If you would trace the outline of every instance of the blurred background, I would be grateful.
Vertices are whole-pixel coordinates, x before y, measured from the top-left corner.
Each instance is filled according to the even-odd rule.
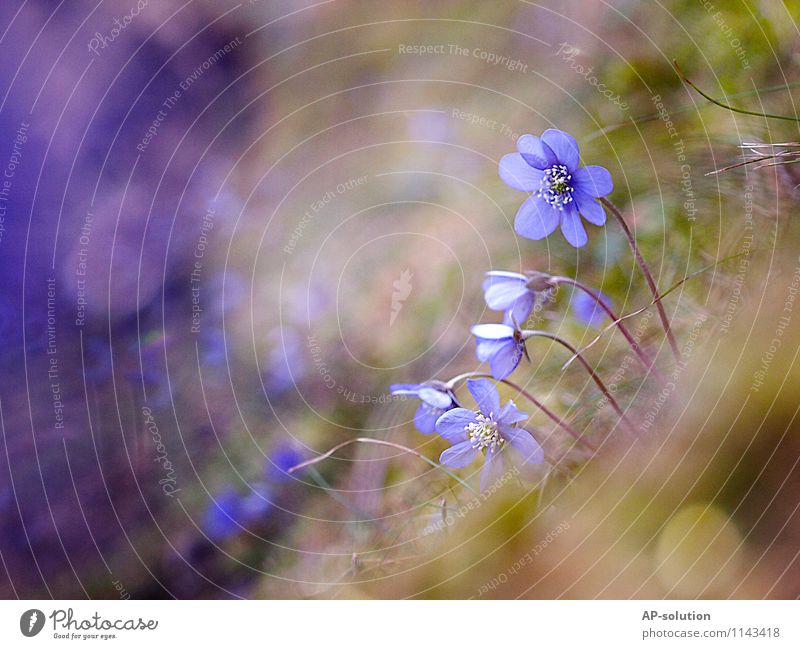
[[[800,595],[799,451],[798,226],[797,121],[736,114],[708,102],[682,82],[671,61],[710,95],[750,111],[797,116],[798,7],[769,0],[639,2],[634,0],[382,2],[327,0],[28,2],[10,0],[0,7],[0,168],[0,355],[0,449],[0,596],[7,598],[717,597],[792,598]],[[489,269],[536,270],[577,278],[607,295],[629,324],[669,380],[665,388],[643,374],[619,333],[606,332],[585,354],[636,424],[627,434],[586,374],[558,347],[536,339],[514,379],[601,447],[591,457],[509,389],[553,462],[521,472],[487,497],[477,497],[449,475],[399,449],[357,443],[290,475],[288,469],[356,436],[391,441],[436,461],[447,443],[413,429],[414,401],[389,395],[388,385],[479,371],[469,325],[500,320],[485,307],[480,284]],[[585,164],[606,165],[616,181],[611,199],[622,209],[663,292],[681,282],[664,300],[682,355],[674,362],[619,225],[588,226],[590,243],[576,251],[558,233],[538,243],[515,236],[513,218],[524,197],[498,179],[497,163],[523,133],[539,134],[550,127],[575,135]],[[608,324],[584,317],[566,288],[534,314],[534,324],[584,347]],[[781,144],[782,157],[708,174],[743,161],[741,144]],[[457,474],[477,489],[478,463]]]

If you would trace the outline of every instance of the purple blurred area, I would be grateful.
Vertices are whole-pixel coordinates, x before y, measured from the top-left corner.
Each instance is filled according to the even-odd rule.
[[[0,268],[4,280],[0,306],[3,369],[0,390],[4,458],[0,471],[0,597],[114,597],[112,582],[121,579],[135,596],[219,595],[212,581],[201,578],[203,534],[182,532],[192,526],[176,501],[226,426],[233,408],[226,379],[217,381],[209,410],[178,421],[174,413],[184,395],[200,390],[198,364],[183,361],[195,357],[195,336],[189,336],[192,302],[186,279],[193,266],[204,217],[212,209],[216,236],[238,217],[232,184],[238,157],[253,125],[253,110],[245,108],[256,96],[251,70],[253,45],[244,46],[245,26],[234,2],[55,3],[43,0],[36,2],[4,2],[0,8],[2,66],[0,70],[0,158],[5,173]],[[222,312],[222,285],[209,279],[216,271],[209,242],[203,264],[204,337],[197,337],[203,370],[225,372],[225,350],[217,331]],[[193,579],[173,579],[165,560],[200,565]],[[155,461],[158,440],[163,441],[169,458]],[[168,481],[180,474],[184,485]],[[247,283],[236,294],[250,293]]]

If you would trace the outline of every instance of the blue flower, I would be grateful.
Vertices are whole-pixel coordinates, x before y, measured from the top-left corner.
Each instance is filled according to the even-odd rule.
[[[272,495],[266,485],[262,483],[258,483],[252,487],[250,491],[241,498],[238,508],[238,513],[243,525],[249,525],[256,524],[261,521],[273,510]]]
[[[272,508],[268,490],[265,485],[259,484],[245,496],[241,495],[232,487],[226,487],[209,503],[204,514],[202,528],[212,541],[220,542],[233,538],[249,525],[257,522],[269,513]]]
[[[221,492],[209,503],[204,514],[202,527],[206,534],[214,541],[223,541],[233,537],[241,530],[237,520],[240,497],[238,493],[231,488],[226,488]]]
[[[613,189],[613,182],[607,169],[600,166],[579,166],[580,160],[578,144],[573,137],[559,130],[547,129],[540,138],[529,134],[521,136],[517,143],[518,152],[506,155],[501,160],[499,166],[500,177],[512,188],[531,193],[517,212],[515,226],[517,233],[527,238],[538,240],[547,237],[560,225],[563,234],[571,245],[579,248],[589,241],[580,216],[595,225],[602,226],[606,219],[605,209],[595,200],[609,194]]]
[[[523,463],[538,464],[544,462],[544,452],[540,445],[526,429],[518,428],[516,424],[528,419],[528,415],[519,411],[510,399],[501,409],[499,394],[494,384],[486,379],[469,379],[467,386],[478,407],[477,412],[463,408],[455,408],[442,415],[436,422],[436,431],[453,445],[441,454],[440,463],[452,468],[463,468],[469,465],[482,450],[486,450],[486,459],[481,475],[481,489],[485,490],[502,472],[503,460],[501,453],[508,442],[522,457]]]
[[[277,482],[285,482],[294,478],[288,472],[289,469],[303,462],[304,458],[300,451],[293,447],[288,445],[281,445],[274,449],[268,458],[265,468],[265,472],[267,477]]]
[[[535,303],[535,292],[528,287],[528,278],[523,274],[505,271],[489,271],[483,285],[485,302],[490,309],[504,311],[504,323],[508,325],[524,325],[530,315]]]
[[[500,380],[506,378],[515,370],[525,353],[525,345],[519,332],[509,325],[499,324],[480,324],[472,327],[471,332],[476,338],[476,355],[479,361],[489,363],[492,375],[495,379]]]
[[[442,414],[456,405],[451,392],[444,383],[437,381],[431,381],[419,384],[395,384],[390,386],[390,391],[392,395],[412,396],[420,399],[421,403],[414,417],[414,422],[417,429],[424,434],[432,434],[435,430],[436,421]]]
[[[605,311],[593,297],[584,291],[577,291],[572,295],[571,306],[577,320],[585,324],[598,329],[607,315]],[[598,294],[602,303],[611,308],[613,303],[609,297],[599,291]]]

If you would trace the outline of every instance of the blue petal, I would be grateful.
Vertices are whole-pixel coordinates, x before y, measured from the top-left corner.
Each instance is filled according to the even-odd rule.
[[[518,234],[529,239],[538,240],[545,238],[551,234],[559,224],[561,212],[534,194],[523,202],[516,215],[515,222],[515,229]]]
[[[431,434],[435,432],[438,418],[442,415],[444,411],[438,408],[434,408],[425,403],[421,403],[414,416],[414,424],[418,431],[424,434]]]
[[[517,147],[519,152],[527,163],[535,168],[543,170],[557,163],[557,158],[551,148],[538,137],[529,134],[525,134],[520,137],[517,142]]]
[[[500,350],[506,345],[509,339],[497,340],[487,340],[478,338],[476,341],[476,357],[481,362],[489,362],[496,354]]]
[[[495,418],[495,421],[500,425],[511,425],[529,419],[529,414],[519,411],[515,404],[512,400],[509,400]]]
[[[522,457],[523,463],[538,464],[544,462],[544,452],[541,446],[533,437],[529,432],[524,429],[508,426],[501,426],[500,430],[503,436]]]
[[[421,386],[418,392],[418,396],[422,401],[431,406],[443,410],[449,408],[452,404],[452,399],[449,394],[435,388],[425,386]]]
[[[500,410],[500,400],[498,391],[493,382],[487,379],[467,379],[467,387],[477,404],[480,411],[485,415],[496,415]]]
[[[521,154],[517,153],[504,155],[499,164],[499,174],[502,180],[511,187],[517,190],[522,191],[531,192],[539,189],[543,175],[543,171],[534,168],[527,163]]]
[[[493,277],[489,277],[483,282],[484,295],[487,306],[491,309],[496,310],[503,310],[507,309],[516,301],[530,291],[525,285],[526,280]]]
[[[417,396],[418,391],[421,385],[417,384],[392,384],[390,387],[390,392],[392,395]]]
[[[506,338],[513,338],[514,334],[514,329],[507,325],[493,323],[488,324],[479,324],[471,327],[471,333],[477,338],[488,340],[500,340]]]
[[[609,194],[613,191],[613,181],[610,172],[602,166],[592,165],[588,165],[575,170],[572,175],[572,185],[576,190],[580,190],[595,198],[603,197]]]
[[[453,468],[462,468],[468,466],[475,458],[478,452],[476,449],[474,449],[469,441],[464,441],[445,450],[440,457],[440,463]]]
[[[488,271],[485,273],[489,278],[495,277],[497,278],[518,279],[526,282],[528,278],[524,274],[508,271]]]
[[[568,242],[575,247],[579,248],[585,245],[588,241],[587,235],[576,207],[572,204],[568,204],[561,212],[561,230]]]
[[[237,534],[242,529],[236,520],[240,512],[240,496],[231,488],[227,488],[209,503],[203,517],[203,531],[214,541],[223,541]]]
[[[568,168],[570,172],[574,172],[578,167],[580,158],[578,145],[575,139],[565,132],[555,129],[548,129],[542,134],[542,139],[552,150],[555,154],[559,163],[564,165]]]
[[[575,190],[573,194],[574,199],[579,212],[586,220],[595,225],[600,226],[604,225],[606,221],[606,214],[602,205],[596,201],[596,199],[590,196],[581,190]]]
[[[436,431],[445,439],[453,443],[458,443],[468,439],[465,429],[468,425],[477,421],[477,416],[475,412],[464,408],[454,408],[442,414],[436,422]]]
[[[529,291],[524,295],[515,301],[506,312],[503,321],[505,325],[524,327],[525,324],[533,309],[535,302],[535,295]]]
[[[523,343],[514,340],[510,340],[501,346],[489,359],[489,363],[493,377],[498,380],[508,377],[517,367],[523,355]]]
[[[493,452],[490,447],[487,450],[484,466],[481,473],[481,478],[480,485],[481,491],[485,491],[497,481],[503,474],[503,448]]]

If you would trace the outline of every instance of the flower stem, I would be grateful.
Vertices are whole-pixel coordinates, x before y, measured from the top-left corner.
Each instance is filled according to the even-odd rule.
[[[635,429],[628,420],[623,410],[610,391],[591,365],[575,347],[562,338],[549,332],[538,330],[526,330],[522,332],[525,338],[534,337],[541,337],[548,338],[562,345],[572,353],[574,358],[578,360],[607,399],[609,404],[619,416],[622,423],[631,431]]]
[[[613,214],[618,221],[628,241],[634,256],[636,262],[643,274],[653,297],[667,338],[674,357],[676,360],[680,359],[680,352],[670,327],[669,319],[659,297],[658,290],[649,268],[646,263],[640,252],[634,236],[627,224],[620,210],[606,198],[599,198],[600,202]]]
[[[515,390],[524,397],[555,423],[566,431],[578,442],[593,452],[597,452],[597,447],[591,442],[586,439],[582,434],[552,411],[529,392],[517,384],[507,379],[501,379],[500,381]],[[495,379],[491,374],[487,374],[475,372],[472,372],[460,375],[448,382],[451,385],[468,378],[482,378]]]
[[[651,358],[641,347],[625,325],[621,321],[616,313],[603,301],[598,293],[586,285],[576,280],[567,277],[555,276],[550,279],[554,284],[566,284],[574,286],[594,299],[597,304],[603,309],[625,338],[629,343],[632,349],[642,363],[659,381],[663,382],[663,377],[655,366],[655,359]]]

